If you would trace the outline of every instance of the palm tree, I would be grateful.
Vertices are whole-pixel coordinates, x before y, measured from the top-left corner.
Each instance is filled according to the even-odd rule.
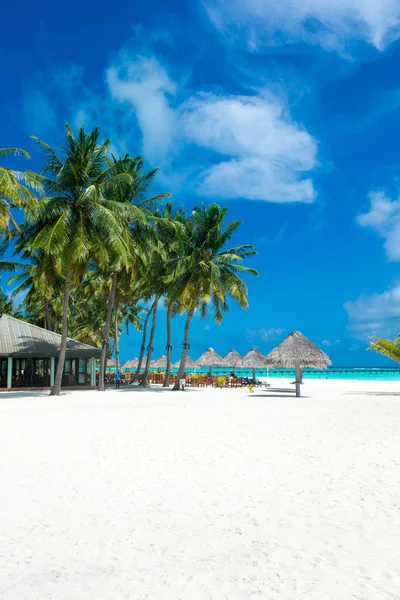
[[[27,246],[29,253],[38,250],[53,258],[56,271],[63,280],[63,297],[62,334],[57,369],[51,395],[58,395],[60,391],[65,360],[68,331],[68,313],[71,288],[79,285],[90,260],[93,259],[104,268],[109,261],[110,252],[119,256],[120,262],[128,262],[130,241],[125,222],[131,218],[130,212],[124,205],[108,200],[103,193],[106,181],[110,176],[110,170],[107,158],[109,140],[99,144],[99,131],[97,127],[87,135],[81,126],[77,138],[66,123],[66,139],[61,157],[46,143],[38,138],[33,137],[44,153],[45,163],[39,179],[48,195],[40,201],[36,219],[28,219],[22,228],[17,248],[20,252]]]
[[[208,303],[212,302],[216,322],[222,322],[224,312],[228,309],[227,298],[232,297],[243,308],[248,307],[247,287],[239,275],[243,273],[257,276],[257,270],[241,265],[245,259],[256,254],[253,245],[243,245],[226,249],[227,243],[240,225],[242,221],[233,221],[225,225],[224,220],[228,209],[213,203],[207,207],[203,205],[195,207],[191,215],[183,222],[176,223],[178,237],[181,245],[180,256],[170,260],[171,274],[168,279],[175,289],[174,297],[181,302],[181,312],[187,312],[180,366],[174,390],[179,390],[179,381],[184,375],[189,344],[188,340],[190,324],[196,310],[200,308],[202,316],[206,315]]]
[[[10,232],[10,224],[18,230],[18,226],[11,212],[12,207],[17,207],[34,212],[37,206],[37,199],[32,191],[40,191],[42,187],[37,177],[34,173],[17,171],[0,165],[0,239],[8,236]],[[21,155],[26,158],[30,158],[29,153],[24,150],[17,148],[4,148],[0,150],[0,159],[12,155]]]
[[[379,353],[391,359],[396,362],[400,362],[400,333],[395,340],[383,339],[384,338],[375,337],[371,338],[370,346],[369,346],[368,350],[374,350]]]
[[[154,169],[142,174],[144,164],[141,157],[132,158],[127,154],[117,159],[113,156],[109,162],[111,179],[107,182],[104,192],[116,204],[130,207],[130,220],[125,224],[129,227],[130,239],[130,254],[127,261],[121,262],[121,257],[117,254],[111,257],[111,261],[108,266],[108,270],[111,276],[111,286],[107,301],[107,311],[100,362],[99,390],[104,391],[105,360],[111,325],[111,318],[117,290],[118,277],[123,269],[135,280],[139,270],[139,262],[146,261],[149,240],[152,239],[150,224],[148,220],[152,213],[152,209],[158,200],[169,197],[169,194],[164,193],[145,199],[145,194],[153,179],[158,169]]]

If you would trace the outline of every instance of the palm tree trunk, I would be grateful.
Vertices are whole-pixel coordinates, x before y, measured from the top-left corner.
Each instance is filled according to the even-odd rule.
[[[44,300],[45,310],[45,329],[47,330],[51,330],[51,323],[49,311],[49,303],[47,299]]]
[[[157,308],[159,297],[157,296],[154,302],[153,314],[152,323],[148,348],[147,358],[144,372],[143,377],[141,383],[142,387],[148,385],[147,381],[149,372],[151,359],[153,348],[154,337],[155,333],[157,317]]]
[[[120,370],[119,369],[119,337],[118,316],[118,305],[116,306],[115,315],[115,343],[116,363],[116,371]]]
[[[199,298],[200,293],[197,293],[195,298],[189,311],[187,317],[184,330],[184,338],[179,370],[177,375],[175,384],[173,388],[175,391],[180,389],[179,382],[183,377],[185,372],[187,355],[188,353],[188,340],[189,330],[190,324],[194,314]]]
[[[105,375],[106,357],[110,331],[111,323],[111,319],[112,313],[116,292],[118,274],[117,270],[113,273],[111,290],[109,295],[106,319],[103,337],[102,350],[101,348],[100,367],[99,378],[98,391],[105,391],[105,386],[104,379]]]
[[[137,370],[132,383],[136,383],[139,378],[143,360],[147,335],[147,328],[149,319],[153,311],[156,302],[153,302],[146,316],[143,327],[142,340],[141,348]]]
[[[54,383],[50,395],[60,395],[66,352],[68,332],[68,321],[69,299],[71,287],[72,275],[72,269],[70,266],[67,271],[64,287],[62,323],[62,327],[61,340],[57,366]]]
[[[167,357],[166,373],[164,382],[163,387],[169,387],[170,383],[171,369],[171,356],[172,352],[171,337],[171,319],[172,305],[169,305],[167,311],[167,341],[166,345]]]

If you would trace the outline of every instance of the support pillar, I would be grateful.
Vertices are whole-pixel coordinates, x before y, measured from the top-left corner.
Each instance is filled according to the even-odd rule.
[[[7,362],[7,388],[10,389],[12,388],[12,373],[13,361],[12,357],[8,357]]]
[[[90,365],[91,377],[91,386],[94,387],[96,386],[96,362],[94,358],[91,358],[90,361],[91,361]]]
[[[50,386],[52,387],[54,386],[55,372],[55,359],[56,358],[52,357],[50,359]]]
[[[302,370],[300,366],[296,365],[295,369],[296,377],[296,397],[300,397],[301,396],[300,387],[301,383],[302,385]]]

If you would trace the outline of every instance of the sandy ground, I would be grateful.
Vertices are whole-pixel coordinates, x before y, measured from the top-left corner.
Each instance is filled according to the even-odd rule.
[[[249,395],[248,390],[165,392],[161,391],[75,392],[56,399],[44,395],[0,394],[0,598],[10,600],[247,600],[251,598],[274,599],[363,600],[400,599],[400,383],[309,380],[303,387],[304,398],[296,399],[281,391]],[[284,381],[274,381],[278,388],[288,384]]]

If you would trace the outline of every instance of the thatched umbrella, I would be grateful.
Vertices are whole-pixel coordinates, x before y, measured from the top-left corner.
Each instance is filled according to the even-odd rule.
[[[265,360],[265,364],[269,366],[288,368],[295,368],[296,374],[296,396],[300,398],[300,385],[302,382],[302,368],[309,367],[319,369],[324,369],[332,363],[329,357],[299,331],[294,331],[286,338],[273,350],[268,354]]]
[[[153,361],[153,368],[161,369],[166,369],[167,363],[167,357],[164,355],[157,360]]]
[[[185,370],[192,369],[196,369],[198,365],[197,364],[196,362],[187,355],[186,360],[186,365]],[[172,365],[172,368],[178,368],[179,370],[180,364],[180,360],[178,361]]]
[[[226,362],[221,356],[216,353],[214,349],[210,347],[205,353],[198,358],[196,362],[199,367],[206,366],[210,367],[210,375],[212,375],[212,367],[226,367],[230,366]]]
[[[243,356],[240,363],[240,368],[247,368],[247,369],[251,368],[253,373],[254,380],[256,376],[256,368],[265,368],[265,357],[257,348],[253,348]]]
[[[241,356],[236,350],[232,349],[224,358],[224,359],[228,366],[232,367],[233,373],[235,372],[235,367],[241,366],[240,365],[240,363],[242,358]]]
[[[116,367],[116,360],[112,358],[108,358],[106,364],[106,371]]]

